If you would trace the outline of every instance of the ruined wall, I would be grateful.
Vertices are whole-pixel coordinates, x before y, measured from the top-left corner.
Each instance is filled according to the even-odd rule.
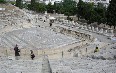
[[[42,60],[42,56],[45,55],[47,55],[49,59],[57,59],[66,58],[70,58],[74,56],[74,53],[69,50],[71,50],[78,46],[81,46],[82,44],[79,42],[75,42],[77,43],[74,43],[67,45],[57,48],[47,49],[38,49],[40,50],[34,49],[33,51],[36,57],[35,58],[35,59],[40,60]],[[14,56],[15,54],[15,53],[13,49],[3,48],[1,48],[0,51],[0,56],[6,56],[11,57],[16,57]],[[19,48],[21,52],[20,53],[21,57],[20,55],[21,59],[26,60],[31,59],[30,56],[30,49],[26,48],[25,49],[21,49]],[[82,41],[84,46],[85,43],[86,45],[87,41]]]
[[[56,32],[63,33],[61,34],[72,36],[76,38],[85,40],[89,40],[93,41],[94,39],[95,38],[91,35],[86,33],[84,33],[74,30],[71,29],[58,26],[57,25],[55,29],[54,27],[54,31]]]

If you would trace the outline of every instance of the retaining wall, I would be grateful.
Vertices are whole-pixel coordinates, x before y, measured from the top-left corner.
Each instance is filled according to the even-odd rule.
[[[82,44],[80,43],[83,42],[83,45],[87,43],[87,41],[82,41],[81,42],[77,42],[63,46],[58,48],[44,49],[33,49],[33,51],[36,57],[35,58],[35,59],[40,60],[41,60],[43,55],[47,55],[49,59],[57,59],[66,58],[70,58],[74,56],[74,53],[69,51],[71,49],[73,49],[78,46],[82,46]],[[8,56],[15,57],[14,55],[15,55],[14,49],[2,48],[0,50],[0,56],[5,56],[10,57]],[[19,48],[21,52],[20,53],[21,57],[20,55],[21,59],[26,60],[30,60],[31,59],[30,56],[30,49],[26,48],[22,48],[22,49]]]

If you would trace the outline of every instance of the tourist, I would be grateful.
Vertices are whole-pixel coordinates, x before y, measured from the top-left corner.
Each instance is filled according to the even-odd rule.
[[[18,46],[17,43],[14,49],[15,53],[15,59],[18,60],[19,60],[20,53],[19,55],[20,49],[19,51]]]
[[[45,19],[44,22],[45,24]]]
[[[31,58],[32,60],[36,57],[35,56],[32,50],[30,50],[31,52]]]
[[[86,54],[87,52],[87,47],[86,49]]]
[[[50,21],[50,24],[49,22],[51,28],[52,24]]]
[[[63,50],[62,52],[62,59],[63,57]]]
[[[95,48],[94,53],[99,51],[98,47],[96,47],[96,50]]]

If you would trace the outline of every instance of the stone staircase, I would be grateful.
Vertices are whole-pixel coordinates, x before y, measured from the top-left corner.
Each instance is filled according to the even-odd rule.
[[[40,73],[52,73],[52,70],[50,66],[50,63],[47,57],[45,56],[44,55],[42,66],[42,72]]]
[[[41,73],[42,66],[42,62],[37,60],[21,60],[23,59],[17,60],[9,60],[9,59],[5,57],[1,59],[0,60],[0,73]]]
[[[22,58],[20,58],[20,60],[11,59],[10,57],[3,56],[1,57],[0,58],[0,73],[22,73],[20,72],[25,73],[116,73],[116,60],[106,60],[98,59],[94,59],[87,57],[75,57],[67,59],[62,58],[55,60],[57,59],[53,60],[48,60],[50,59],[45,56],[41,58],[43,59],[39,60],[41,59],[37,60],[39,59],[31,60],[25,60]],[[12,56],[11,56],[12,58],[14,57]]]
[[[116,61],[114,60],[109,61],[111,60],[96,60],[89,58],[73,58],[71,59],[65,59],[57,61],[51,61],[51,65],[52,69],[54,72],[52,73],[115,73],[116,71],[116,63],[115,65]],[[64,65],[59,65],[62,63]],[[59,67],[62,67],[60,69],[59,71]],[[58,67],[57,69],[54,67]],[[64,69],[65,68],[67,69]]]
[[[52,31],[45,30],[41,28],[35,29],[37,28],[29,28],[31,29],[16,30],[15,30],[11,32],[9,32],[2,36],[1,40],[3,41],[1,42],[4,47],[6,47],[7,44],[7,48],[14,48],[14,47],[17,43],[19,46],[19,48],[27,48],[32,49],[47,48],[54,48],[60,46],[69,44],[74,42],[78,42],[80,40],[70,37],[66,37],[65,35],[59,34],[54,33],[56,32],[50,32]]]

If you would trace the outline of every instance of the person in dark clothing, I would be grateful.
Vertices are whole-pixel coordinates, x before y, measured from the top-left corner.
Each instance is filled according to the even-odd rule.
[[[52,24],[50,21],[50,24],[49,22],[51,28]]]
[[[63,57],[63,50],[62,52],[62,59]]]
[[[17,43],[14,49],[15,53],[15,57],[17,61],[18,60],[20,55],[19,53],[20,51],[18,48],[18,47]]]
[[[31,58],[32,60],[36,57],[35,56],[32,50],[30,50],[31,52]]]
[[[45,19],[44,22],[45,24]]]

